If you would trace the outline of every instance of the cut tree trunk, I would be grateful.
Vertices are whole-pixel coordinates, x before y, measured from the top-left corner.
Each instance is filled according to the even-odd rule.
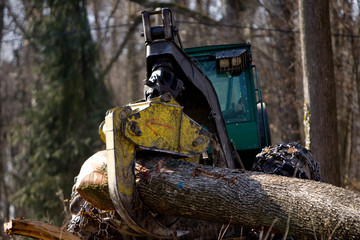
[[[239,170],[235,170],[198,165],[174,159],[164,160],[144,160],[137,164],[137,181],[136,185],[139,195],[145,206],[153,212],[166,216],[176,216],[242,226],[258,229],[262,227],[271,228],[272,232],[284,234],[302,239],[307,238],[330,239],[360,239],[360,195],[350,191],[325,183],[253,172],[243,172]],[[88,186],[82,186],[80,192],[84,199],[91,200],[90,196],[96,188],[89,183]],[[97,202],[98,207],[105,203],[107,211],[112,203],[106,202]],[[106,182],[96,187],[107,187]],[[99,192],[108,192],[104,189]],[[106,196],[100,199],[108,199]]]
[[[44,223],[39,221],[26,219],[14,219],[4,224],[4,232],[9,235],[19,235],[31,237],[40,239],[49,240],[80,240],[80,238],[74,235],[59,227]]]

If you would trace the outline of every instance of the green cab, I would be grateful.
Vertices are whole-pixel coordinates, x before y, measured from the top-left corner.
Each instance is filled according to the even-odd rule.
[[[191,48],[185,49],[185,53],[191,58],[207,77],[211,82],[215,89],[219,100],[223,117],[225,121],[229,138],[233,141],[238,152],[246,168],[251,168],[253,159],[258,152],[263,148],[271,144],[269,126],[265,104],[263,103],[257,75],[256,66],[252,64],[251,48],[251,44],[232,44],[230,45],[220,45]]]

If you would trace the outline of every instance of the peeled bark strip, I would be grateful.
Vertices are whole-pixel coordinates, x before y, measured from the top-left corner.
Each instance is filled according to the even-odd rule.
[[[31,237],[39,239],[50,240],[80,240],[80,238],[70,233],[65,230],[55,226],[38,221],[34,220],[26,219],[14,219],[4,224],[4,233],[11,235],[19,235]]]
[[[142,169],[137,186],[141,198],[149,209],[163,215],[172,215],[223,223],[229,223],[249,227],[258,228],[262,226],[269,227],[275,222],[272,231],[279,233],[285,233],[289,221],[289,235],[302,238],[306,237],[313,239],[315,232],[318,239],[360,239],[360,196],[353,192],[328,184],[312,181],[251,172],[244,173],[239,170],[234,170],[195,165],[187,162],[175,160],[167,160],[165,161],[144,161],[147,170]]]

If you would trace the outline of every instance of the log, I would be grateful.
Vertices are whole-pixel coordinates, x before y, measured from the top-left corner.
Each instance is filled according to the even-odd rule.
[[[38,221],[34,220],[26,219],[14,219],[4,224],[4,232],[9,235],[20,235],[39,239],[50,240],[62,240],[60,239],[69,240],[80,240],[80,238],[71,233],[70,233],[63,229],[55,226]]]
[[[137,166],[137,178],[136,187],[140,197],[146,207],[153,212],[166,216],[177,216],[227,224],[238,225],[258,229],[263,227],[268,228],[273,232],[287,235],[302,239],[306,238],[329,239],[360,239],[360,195],[348,190],[324,183],[301,179],[285,177],[254,172],[244,172],[240,170],[236,170],[206,166],[173,159],[164,159],[150,160],[142,159]],[[82,195],[86,196],[94,188],[82,186]]]
[[[175,160],[154,162],[146,162],[146,177],[142,176],[137,184],[143,202],[153,211],[165,215],[181,216],[224,223],[230,223],[255,228],[272,226],[273,232],[286,233],[294,237],[307,238],[314,238],[314,234],[320,239],[329,239],[333,238],[344,239],[360,239],[360,196],[350,191],[327,184],[313,181],[252,172],[243,172],[235,170],[208,167]],[[159,174],[159,169],[164,173]],[[162,169],[169,169],[169,171],[161,170]]]

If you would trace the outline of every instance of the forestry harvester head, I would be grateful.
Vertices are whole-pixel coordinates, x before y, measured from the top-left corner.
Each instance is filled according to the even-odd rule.
[[[252,159],[259,150],[270,143],[269,130],[265,107],[263,103],[251,57],[250,44],[211,46],[183,50],[171,10],[165,8],[158,11],[143,11],[142,15],[146,50],[146,62],[147,76],[145,82],[145,99],[108,111],[104,123],[100,129],[100,134],[105,142],[108,155],[107,172],[110,196],[118,213],[128,227],[138,235],[160,238],[168,238],[175,235],[180,236],[183,232],[171,230],[161,223],[149,211],[139,210],[137,197],[135,193],[135,160],[144,156],[180,158],[186,161],[210,163],[216,166],[232,168],[252,168]],[[161,17],[161,24],[154,27],[152,19]]]

